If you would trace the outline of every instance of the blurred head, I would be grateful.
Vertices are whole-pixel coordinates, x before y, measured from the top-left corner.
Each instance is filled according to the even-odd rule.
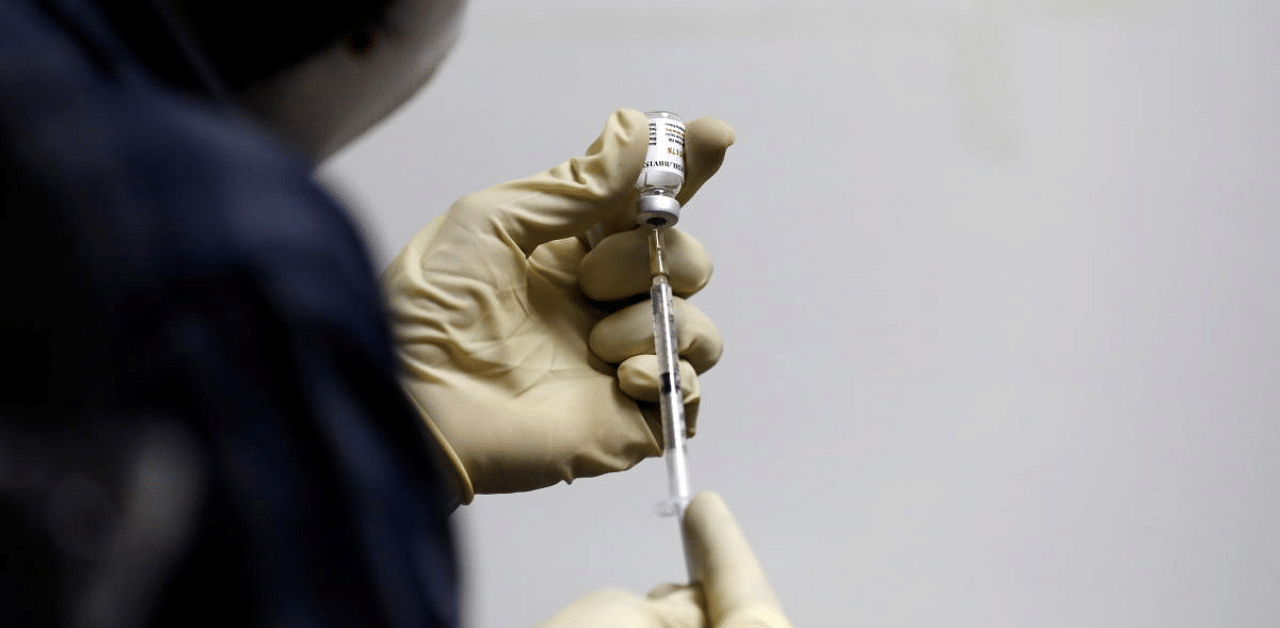
[[[397,109],[428,82],[456,40],[464,0],[168,0],[237,99],[258,119],[318,162],[339,150]]]

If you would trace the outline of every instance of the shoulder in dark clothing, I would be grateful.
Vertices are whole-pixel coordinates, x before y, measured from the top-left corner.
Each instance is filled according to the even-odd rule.
[[[165,625],[193,619],[245,625],[455,626],[456,577],[448,526],[422,425],[399,391],[373,270],[347,215],[312,181],[308,166],[240,119],[234,110],[155,78],[102,23],[86,22],[96,10],[84,0],[14,0],[0,16],[0,169],[2,180],[0,279],[9,305],[0,308],[0,342],[14,377],[0,381],[0,435],[13,459],[32,463],[0,468],[0,520],[7,532],[0,598],[0,624],[70,624],[77,614],[98,612],[91,595],[116,595],[121,614],[102,617],[102,625]],[[76,550],[45,516],[71,485],[106,512],[88,553]],[[136,540],[138,515],[169,513],[171,552],[150,563],[153,580],[126,572],[142,563],[116,550]],[[138,483],[135,472],[159,455],[189,503],[170,497],[167,509],[139,508],[159,485]]]

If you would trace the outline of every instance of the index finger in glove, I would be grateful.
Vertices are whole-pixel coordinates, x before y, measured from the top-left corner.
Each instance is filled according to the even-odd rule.
[[[649,267],[649,229],[634,229],[607,237],[581,259],[578,269],[579,287],[586,296],[597,301],[613,301],[647,293],[650,289],[652,278]],[[710,280],[713,268],[710,257],[699,241],[688,233],[676,228],[667,228],[664,233],[664,247],[672,293],[678,296],[687,297],[701,290]]]
[[[695,578],[702,586],[712,627],[719,628],[746,626],[774,628],[790,628],[775,593],[741,529],[721,498],[716,493],[701,493],[689,503],[682,522],[687,552]]]
[[[519,247],[526,256],[544,242],[576,235],[616,214],[621,203],[635,194],[634,188],[648,145],[648,121],[642,112],[620,108],[611,115],[600,135],[584,154],[545,171],[527,178],[506,182],[462,198],[450,210],[449,219],[467,228],[493,229]]]
[[[686,124],[685,145],[685,156],[686,178],[677,199],[683,205],[688,202],[707,180],[711,178],[721,167],[727,150],[736,140],[736,135],[728,124],[718,119],[709,117],[700,117]]]

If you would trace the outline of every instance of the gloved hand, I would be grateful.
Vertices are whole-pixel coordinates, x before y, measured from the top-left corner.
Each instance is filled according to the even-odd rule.
[[[587,596],[561,611],[543,624],[540,628],[599,628],[603,627],[656,628],[792,628],[768,580],[738,525],[720,497],[712,492],[695,496],[687,508],[683,525],[688,554],[698,584],[690,585],[661,585],[642,598],[626,591],[604,590]]]
[[[466,196],[419,232],[383,275],[394,336],[403,367],[402,383],[457,472],[456,499],[467,504],[475,494],[523,491],[631,467],[645,457],[661,454],[661,426],[654,405],[642,409],[636,402],[658,400],[650,305],[634,301],[649,288],[647,243],[643,232],[634,229],[635,185],[648,144],[647,118],[636,110],[618,110],[586,154],[542,173]],[[691,426],[699,397],[696,375],[717,362],[723,345],[707,317],[683,300],[677,300],[682,374]],[[703,117],[686,125],[686,182],[678,199],[684,203],[719,167],[734,134],[723,122]],[[669,228],[670,278],[675,295],[687,296],[704,287],[712,266],[700,244],[687,234]],[[599,224],[613,233],[586,254],[580,235]]]

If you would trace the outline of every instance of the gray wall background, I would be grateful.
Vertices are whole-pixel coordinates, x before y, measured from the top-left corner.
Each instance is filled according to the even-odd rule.
[[[718,323],[728,345],[722,364],[705,376],[701,431],[689,448],[695,485],[720,491],[741,520],[797,626],[1269,627],[1280,626],[1280,287],[1280,210],[1280,4],[1271,1],[939,0],[623,2],[477,0],[470,8],[464,38],[434,84],[389,122],[329,163],[322,176],[349,201],[382,262],[458,196],[579,155],[614,107],[659,108],[729,120],[740,136],[722,171],[688,207],[682,225],[706,243],[717,263],[716,279],[696,301]],[[475,628],[529,627],[590,590],[613,584],[641,592],[683,573],[675,523],[649,512],[666,491],[662,463],[650,460],[630,472],[523,495],[481,497],[454,517],[465,542],[467,621]]]

